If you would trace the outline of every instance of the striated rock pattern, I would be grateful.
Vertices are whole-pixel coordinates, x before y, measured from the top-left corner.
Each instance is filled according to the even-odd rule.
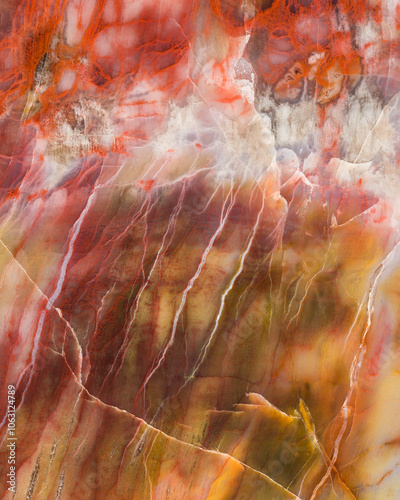
[[[1,0],[0,7],[0,494],[3,499],[54,500],[261,500],[400,499],[400,1],[392,0]]]

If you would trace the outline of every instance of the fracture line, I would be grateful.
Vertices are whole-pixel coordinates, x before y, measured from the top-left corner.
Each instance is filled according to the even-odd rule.
[[[34,365],[46,314],[53,306],[54,302],[58,297],[61,291],[65,278],[67,267],[71,259],[74,249],[74,245],[80,231],[82,223],[92,205],[97,188],[95,187],[89,197],[85,207],[78,218],[73,225],[72,230],[71,237],[68,244],[68,249],[67,253],[64,257],[62,263],[59,278],[55,290],[49,298],[46,307],[42,311],[40,315],[38,324],[34,338],[33,348],[30,362],[22,373],[18,380],[16,387],[18,388],[23,376],[28,369],[31,370],[29,378],[21,398],[20,406],[22,405],[33,376],[33,369]]]

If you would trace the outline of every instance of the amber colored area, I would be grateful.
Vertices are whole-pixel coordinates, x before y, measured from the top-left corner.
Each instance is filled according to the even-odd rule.
[[[56,500],[259,500],[400,499],[399,338],[400,312],[400,136],[400,7],[389,2],[334,0],[3,0],[0,6],[0,497],[5,499]]]

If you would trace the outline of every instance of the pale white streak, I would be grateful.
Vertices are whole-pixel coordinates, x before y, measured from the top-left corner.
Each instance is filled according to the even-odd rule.
[[[203,348],[198,360],[191,374],[186,383],[194,377],[200,367],[206,356],[210,345],[218,328],[220,319],[224,309],[226,298],[229,293],[232,289],[237,279],[242,272],[244,265],[245,260],[250,250],[254,240],[255,235],[257,231],[262,213],[264,209],[265,204],[265,200],[264,195],[262,199],[262,204],[257,216],[256,222],[254,226],[246,248],[244,252],[242,253],[239,264],[239,267],[237,271],[234,275],[229,285],[222,295],[219,310],[215,322],[214,327],[211,333],[207,342]]]
[[[255,272],[249,284],[240,295],[237,301],[236,308],[235,324],[237,324],[239,319],[239,307],[241,302],[246,295],[249,290],[253,287],[256,278],[256,274],[260,265],[258,262],[256,266]]]
[[[154,498],[153,491],[153,487],[151,479],[151,476],[148,471],[147,465],[147,461],[155,442],[155,440],[154,440],[149,447],[149,449],[145,458],[143,461],[144,468],[145,470],[145,474],[147,478],[149,483],[149,487],[150,493],[149,498],[152,499]]]
[[[55,308],[51,300],[39,287],[32,279],[28,273],[25,269],[1,239],[0,242],[27,277],[29,280],[46,300],[47,302],[46,309],[42,311],[40,315],[39,320],[37,331],[34,340],[34,347],[37,350],[39,339],[43,325],[44,319],[46,312],[53,308],[57,313],[62,321],[66,324],[68,328],[76,339],[79,351],[79,356],[80,368],[82,365],[82,353],[80,345],[76,334],[74,330],[68,321],[63,317],[62,312],[59,308]],[[17,388],[28,369],[32,368],[34,363],[33,351],[31,361],[24,369],[21,374],[16,383]],[[1,426],[3,425],[7,417],[6,414],[3,420],[0,425]],[[28,386],[31,380],[32,372],[27,385]]]
[[[281,189],[282,188],[286,187],[287,184],[294,183],[297,179],[297,182],[302,181],[305,185],[310,187],[312,192],[317,185],[310,182],[309,180],[302,171],[298,170],[297,170],[281,185]]]
[[[71,238],[68,245],[68,250],[63,260],[59,277],[56,288],[51,296],[50,296],[48,305],[46,307],[47,312],[58,297],[61,291],[65,278],[67,267],[71,259],[74,249],[75,242],[78,236],[84,219],[91,207],[96,193],[97,187],[94,188],[88,199],[88,200],[84,209],[75,223],[72,229],[72,233]]]
[[[105,302],[107,297],[113,292],[116,286],[116,285],[115,281],[111,288],[109,288],[103,296],[101,300],[100,306],[97,312],[97,313],[96,317],[100,316],[105,306]]]
[[[167,164],[167,160],[164,160],[161,164],[161,165],[154,175],[152,173],[151,177],[155,179],[160,172],[162,172],[162,171]],[[143,173],[142,179],[144,179],[147,177],[153,166],[154,165],[150,165],[150,166],[144,174]],[[155,165],[156,161],[156,159],[154,162]]]
[[[237,301],[236,307],[236,311],[235,322],[236,324],[238,322],[239,312],[239,307],[241,302],[243,298],[246,294],[248,290],[252,287],[256,278],[256,272],[257,272],[260,265],[261,264],[257,263],[255,272],[250,283],[240,295]],[[251,192],[249,201],[249,205],[250,207],[253,198],[253,194],[256,190],[258,186],[259,189],[260,187],[258,183],[256,183],[253,188]],[[264,263],[267,257],[261,262]]]
[[[145,179],[149,173],[152,169],[155,164],[156,166],[157,160],[157,158],[150,163],[150,164],[148,168],[141,177],[141,179]],[[166,164],[167,160],[164,160],[164,164]],[[162,168],[161,166],[160,171]]]
[[[173,345],[179,320],[186,303],[187,296],[200,274],[205,264],[207,257],[224,227],[228,217],[236,199],[237,192],[232,196],[233,187],[231,186],[229,193],[223,204],[219,226],[211,238],[202,256],[201,260],[193,277],[189,281],[183,292],[181,302],[175,315],[169,340],[164,348],[160,357],[155,367],[154,367],[146,378],[142,386],[144,390],[148,382],[161,365],[164,360],[167,353],[171,346]],[[231,198],[230,204],[225,212],[225,207],[229,198]]]
[[[300,486],[298,492],[299,497],[301,498],[300,495],[302,494],[302,490],[304,485],[305,480],[309,472],[311,471],[314,464],[318,457],[316,456],[308,469],[305,473],[300,484]],[[303,470],[312,459],[313,457],[311,456],[304,465],[301,469],[298,474]],[[293,481],[288,485],[288,489],[289,488]],[[297,476],[296,474],[295,478]]]
[[[115,242],[119,240],[125,236],[128,232],[130,230],[133,228],[142,215],[145,209],[146,209],[146,215],[150,209],[153,207],[155,203],[150,207],[148,207],[148,206],[150,202],[148,195],[147,197],[145,197],[140,209],[136,215],[133,219],[119,235],[114,239],[113,238],[113,242]]]
[[[212,172],[220,162],[216,162],[218,163],[215,166],[211,167],[205,167],[196,171],[197,172],[191,173],[187,173],[171,181],[163,183],[157,184],[157,187],[160,188],[173,186],[182,182],[193,179],[196,175],[198,175],[207,171]]]
[[[367,296],[367,294],[365,294],[357,310],[357,312],[353,322],[350,328],[344,344],[344,349],[346,349],[346,345],[357,322],[361,312],[364,306],[365,300]]]
[[[319,442],[315,430],[315,428],[310,411],[307,409],[308,415],[312,422],[313,429],[311,435],[313,443],[316,448],[320,452],[323,459],[327,468],[327,477],[331,475],[332,469],[338,475],[340,480],[340,476],[336,468],[334,468],[334,464],[329,459],[325,451]],[[299,495],[304,483],[304,481],[306,476],[310,470],[309,469],[304,476],[300,486]],[[306,427],[307,427],[304,416],[301,413],[301,417]],[[332,487],[336,495],[334,487],[332,481]]]
[[[117,241],[127,234],[130,229],[135,226],[136,222],[139,220],[145,210],[145,214],[146,216],[155,204],[155,202],[149,207],[150,200],[148,196],[146,196],[141,206],[139,211],[130,223],[113,241]],[[96,329],[98,322],[98,317],[102,309],[104,304],[104,300],[106,296],[111,291],[109,290],[103,298],[101,302],[101,306],[100,310],[96,313]],[[142,258],[142,269],[143,267],[143,261],[145,257],[145,248],[144,250],[144,254]],[[114,282],[112,289],[114,289],[116,285]],[[89,368],[89,374],[90,372],[90,366]],[[114,362],[115,364],[115,359]]]
[[[16,258],[11,251],[6,245],[3,240],[0,239],[0,243],[6,250],[10,255],[12,259],[18,266],[22,271],[28,279],[34,286],[37,291],[45,298],[49,307],[54,309],[57,313],[62,321],[63,321],[74,336],[77,339],[76,333],[70,324],[63,316],[62,311],[58,308],[56,308],[51,304],[50,299],[40,288],[36,283],[31,277],[26,270],[22,265]],[[79,341],[78,344],[79,346]]]
[[[307,283],[305,289],[304,295],[301,300],[299,306],[297,313],[292,317],[288,324],[288,327],[290,327],[291,323],[295,320],[297,319],[301,312],[304,303],[308,294],[308,292],[313,282],[318,275],[324,271],[327,261],[329,252],[329,248],[328,248],[322,268],[313,275]]]
[[[60,295],[65,279],[66,271],[74,250],[74,245],[80,231],[82,223],[90,208],[93,202],[94,197],[96,193],[96,188],[94,188],[88,199],[88,200],[84,209],[72,227],[71,237],[69,241],[67,254],[64,256],[61,267],[55,290],[49,298],[45,308],[41,313],[34,339],[34,346],[32,354],[32,365],[35,361],[35,359],[39,341],[42,330],[45,317],[48,311],[52,308],[54,303]]]
[[[73,432],[74,415],[77,407],[80,400],[81,396],[86,389],[84,387],[80,382],[81,387],[79,393],[76,398],[73,408],[71,412],[71,419],[68,428],[68,433],[67,440],[69,440]]]
[[[241,302],[246,295],[248,291],[249,290],[253,287],[254,281],[255,283],[256,274],[254,273],[253,277],[249,284],[240,295],[237,302],[236,307],[236,313],[235,320],[235,324],[237,324],[239,319],[239,307]],[[258,270],[259,264],[257,264],[256,271]]]
[[[131,345],[132,339],[128,340],[128,335],[136,318],[136,315],[138,310],[141,297],[149,283],[153,274],[153,273],[162,257],[161,257],[168,247],[166,244],[168,234],[171,239],[175,231],[177,219],[182,207],[182,203],[185,193],[185,189],[182,189],[178,202],[171,215],[167,228],[165,232],[159,249],[155,259],[146,279],[143,283],[135,299],[135,306],[134,311],[126,329],[125,332],[124,340],[118,352],[110,369],[104,379],[99,392],[103,389],[104,385],[116,366],[117,360],[122,352],[122,358],[118,369],[115,376],[119,373],[124,361],[125,355]]]
[[[366,338],[372,323],[372,318],[374,311],[374,301],[376,294],[379,281],[387,265],[393,258],[400,245],[399,241],[385,258],[375,272],[375,276],[368,296],[367,313],[367,321],[359,348],[353,359],[350,371],[350,387],[348,393],[342,406],[340,412],[342,416],[342,425],[338,435],[335,441],[333,456],[329,467],[326,473],[315,488],[310,499],[314,500],[318,491],[329,476],[336,461],[339,453],[340,445],[348,423],[348,418],[351,413],[350,400],[357,388],[358,379],[358,375],[362,365],[367,348],[366,343]]]
[[[22,373],[17,383],[16,387],[19,387],[23,375],[27,369],[31,369],[30,375],[22,395],[20,405],[22,405],[33,376],[33,369],[40,340],[46,313],[52,308],[55,301],[58,297],[62,289],[64,282],[67,268],[72,256],[75,242],[78,236],[84,219],[92,205],[96,193],[97,187],[94,187],[83,210],[71,229],[67,253],[63,259],[59,276],[55,290],[49,298],[45,308],[42,311],[40,315],[38,325],[35,333],[32,353],[30,362]]]
[[[293,303],[295,300],[296,299],[299,286],[302,281],[302,277],[305,273],[307,271],[303,270],[289,283],[288,288],[289,288],[292,283],[297,279],[297,283],[296,284],[294,293],[292,299],[291,299],[285,316],[285,320],[287,320],[288,317]]]
[[[223,181],[219,182],[215,188],[215,189],[212,194],[209,198],[203,209],[199,213],[199,215],[203,214],[208,208],[215,196],[217,196],[218,191],[222,183],[222,182]]]

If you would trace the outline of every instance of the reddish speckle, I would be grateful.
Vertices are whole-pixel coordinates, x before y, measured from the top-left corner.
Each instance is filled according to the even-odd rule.
[[[9,191],[6,197],[6,199],[18,198],[17,197],[19,196],[20,192],[19,188],[18,187]]]
[[[153,179],[145,181],[144,180],[140,180],[137,184],[140,188],[147,192],[150,192],[154,184],[155,180]]]

